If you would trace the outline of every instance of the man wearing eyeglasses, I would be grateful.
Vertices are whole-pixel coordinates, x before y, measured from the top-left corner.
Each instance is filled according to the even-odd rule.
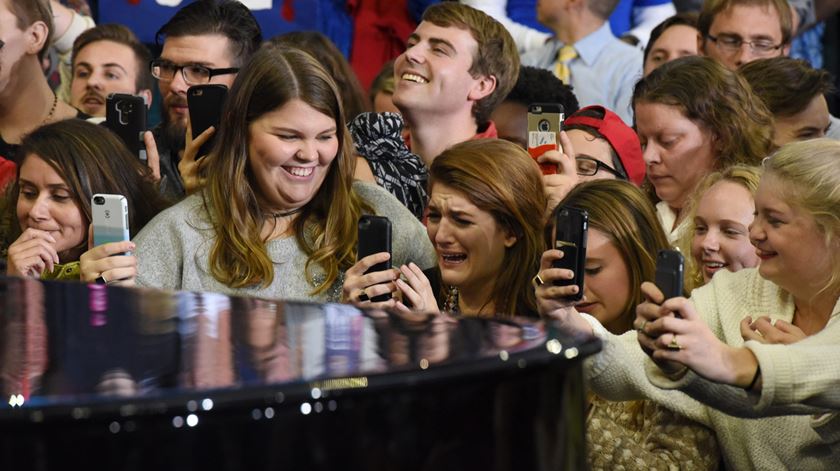
[[[163,39],[161,56],[150,63],[150,71],[157,81],[162,98],[162,124],[152,131],[160,159],[161,192],[179,199],[185,195],[185,189],[179,168],[180,159],[185,146],[188,119],[187,92],[190,86],[211,83],[231,86],[239,69],[262,42],[260,27],[250,10],[237,0],[199,0],[180,9],[156,34],[157,45]],[[183,162],[182,169],[189,167],[191,174],[195,169],[195,162]],[[147,135],[147,148],[150,143]]]
[[[757,59],[775,57],[788,54],[792,37],[792,12],[786,0],[711,0],[705,2],[698,21],[699,36],[698,41],[698,49],[701,54],[713,58],[732,70],[736,69],[741,65]]]

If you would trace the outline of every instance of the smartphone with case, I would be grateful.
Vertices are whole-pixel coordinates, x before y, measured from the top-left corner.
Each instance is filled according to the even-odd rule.
[[[563,259],[553,261],[553,268],[571,269],[574,273],[574,278],[554,281],[556,286],[565,286],[574,285],[578,286],[578,292],[567,298],[574,301],[582,300],[584,289],[584,273],[588,232],[588,213],[584,210],[572,207],[561,206],[556,209],[555,218],[555,227],[554,248],[563,251]]]
[[[392,229],[390,220],[385,217],[369,215],[362,215],[358,223],[358,239],[357,260],[376,253],[385,252],[391,253]],[[385,262],[379,263],[368,269],[365,273],[384,271],[391,268],[391,258]],[[391,292],[371,298],[371,301],[376,302],[386,301],[391,298]]]
[[[657,255],[657,259],[655,277],[655,283],[662,292],[666,300],[671,298],[678,297],[683,295],[684,276],[684,257],[679,251],[673,250],[660,250]]]
[[[146,116],[147,108],[143,97],[128,94],[112,93],[106,99],[106,126],[119,136],[133,154],[142,160],[146,161],[146,151],[143,139],[143,134],[146,130]]]
[[[187,98],[192,137],[196,138],[208,128],[214,125],[216,132],[211,138],[200,147],[196,159],[206,156],[212,148],[221,120],[222,110],[228,94],[228,87],[221,84],[203,84],[190,87],[187,92]]]
[[[559,149],[559,136],[564,118],[564,109],[561,104],[553,103],[535,103],[528,106],[528,151],[531,156],[535,160],[547,151]],[[549,163],[539,164],[543,175],[557,174],[557,165]]]
[[[126,241],[130,240],[129,229],[127,200],[123,195],[103,194],[95,194],[91,200],[94,247],[107,243],[114,242]]]

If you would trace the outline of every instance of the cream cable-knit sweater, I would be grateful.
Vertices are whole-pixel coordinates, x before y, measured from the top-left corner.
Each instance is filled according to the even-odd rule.
[[[754,419],[735,418],[716,408],[738,407],[732,395],[704,397],[711,405],[704,405],[679,390],[661,389],[648,380],[646,370],[654,374],[656,368],[639,347],[634,331],[618,336],[612,335],[590,316],[585,316],[604,343],[603,351],[590,358],[586,370],[587,379],[593,391],[605,398],[613,400],[651,399],[687,417],[707,425],[715,431],[727,467],[735,470],[754,469],[760,470],[791,469],[822,470],[837,469],[840,462],[840,414],[835,412],[818,416],[794,415]],[[839,394],[830,390],[840,375],[840,356],[824,354],[835,349],[826,348],[822,356],[816,351],[808,350],[808,355],[796,357],[795,352],[806,350],[807,345],[826,344],[840,335],[840,304],[836,305],[826,329],[786,353],[750,342],[746,345],[757,354],[761,363],[764,385],[759,410],[783,407],[781,403],[802,400],[811,405],[826,405]],[[746,269],[735,273],[724,271],[716,275],[711,283],[692,292],[692,300],[698,312],[718,338],[730,345],[744,346],[738,323],[743,317],[766,315],[791,322],[794,310],[792,298],[772,283],[761,278],[755,269]],[[743,402],[744,413],[749,413],[757,407]],[[789,411],[807,412],[800,406],[792,406]]]

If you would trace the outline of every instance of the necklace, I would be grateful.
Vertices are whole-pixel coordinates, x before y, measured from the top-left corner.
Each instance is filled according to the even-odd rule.
[[[286,217],[299,213],[303,210],[303,206],[291,210],[275,212],[271,213],[266,213],[266,215],[271,217],[275,219]]]
[[[444,304],[444,312],[448,312],[450,313],[457,314],[460,312],[459,303],[459,292],[458,288],[454,286],[450,286]]]
[[[41,124],[46,124],[53,116],[55,112],[57,106],[58,98],[57,100],[57,96],[54,91],[53,93],[54,97],[52,105],[48,114]]]

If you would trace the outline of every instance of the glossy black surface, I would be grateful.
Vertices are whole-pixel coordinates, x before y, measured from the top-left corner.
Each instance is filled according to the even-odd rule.
[[[0,469],[60,469],[71,463],[109,469],[470,469],[579,469],[583,464],[583,396],[580,360],[600,348],[596,339],[568,337],[551,324],[521,319],[511,321],[459,319],[441,315],[406,318],[383,313],[366,313],[349,306],[288,303],[185,292],[176,293],[76,284],[0,278],[0,340],[0,369],[4,401],[0,408]]]

